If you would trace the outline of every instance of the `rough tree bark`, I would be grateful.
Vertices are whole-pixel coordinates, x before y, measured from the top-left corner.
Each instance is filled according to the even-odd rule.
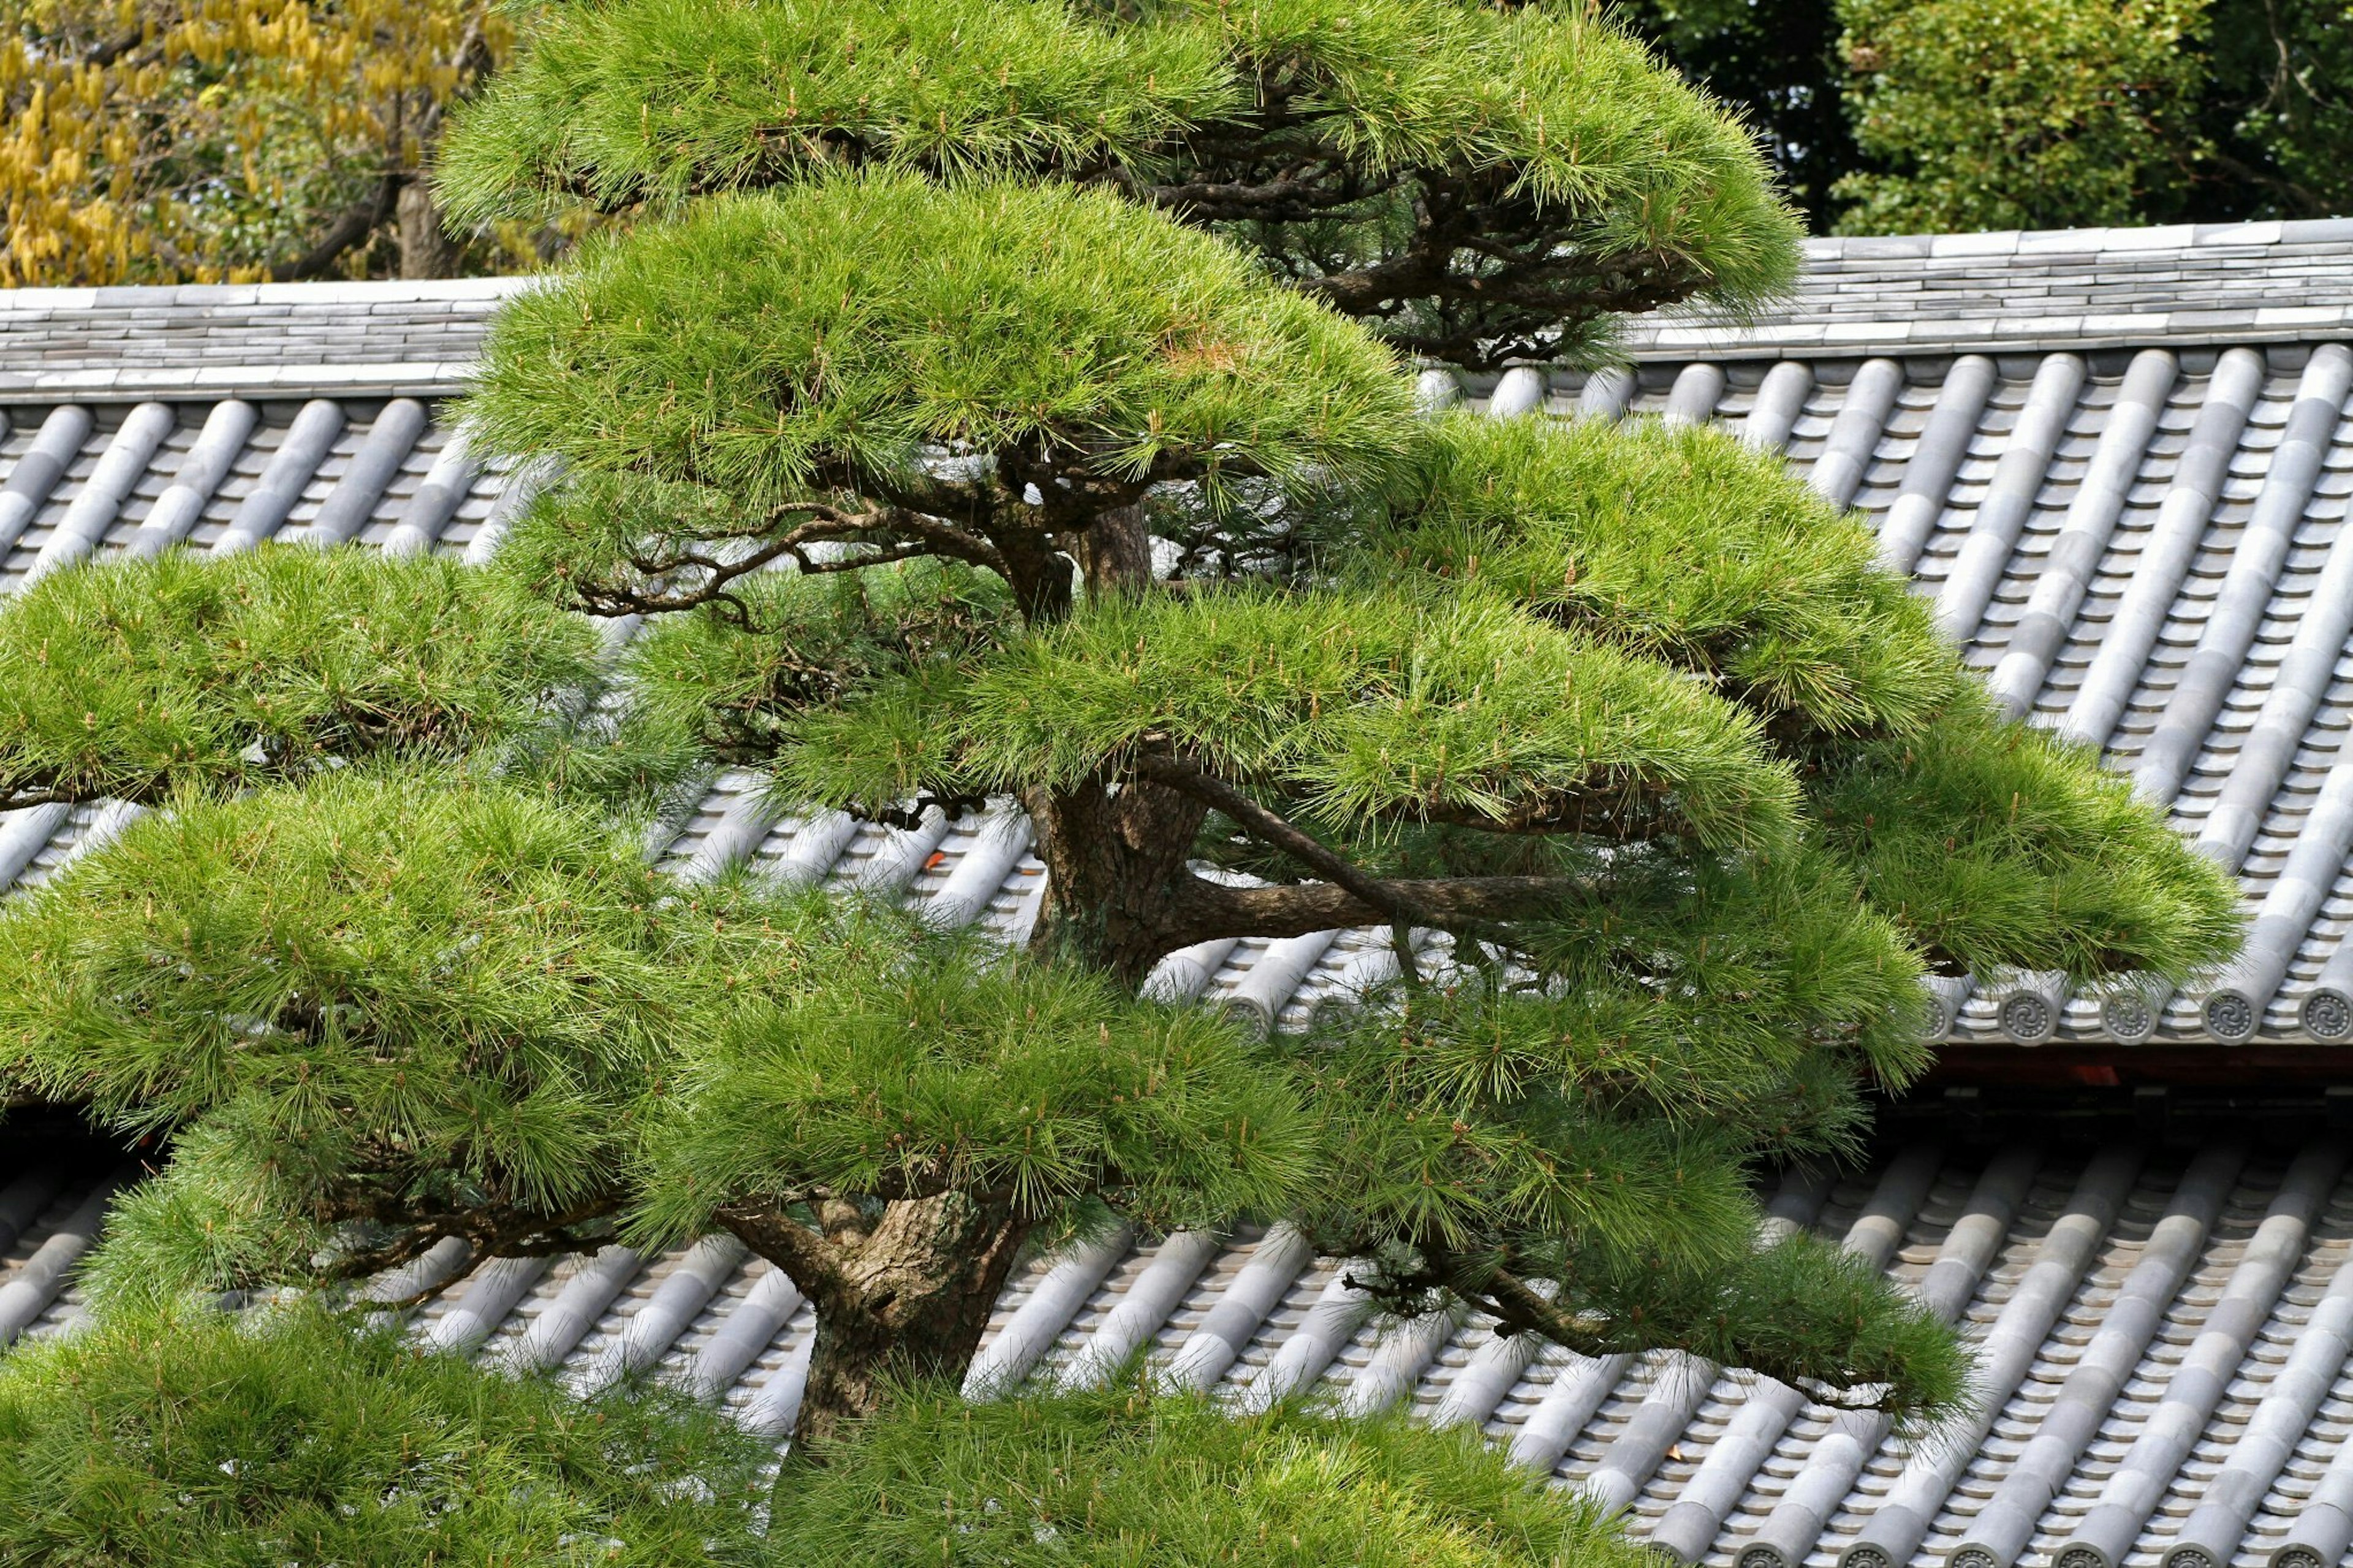
[[[747,1246],[786,1272],[817,1310],[816,1340],[795,1433],[805,1450],[818,1448],[881,1407],[894,1382],[923,1378],[962,1379],[976,1352],[982,1333],[1032,1225],[1001,1197],[950,1193],[883,1204],[878,1215],[841,1202],[820,1205],[818,1229],[770,1205],[731,1205],[719,1216]]]
[[[1187,865],[1208,807],[1164,786],[1132,780],[1114,784],[1094,780],[1066,791],[1031,790],[1022,795],[1048,874],[1041,909],[1030,938],[1032,952],[1106,973],[1129,990],[1139,986],[1159,958],[1183,943],[1172,937],[1184,888],[1195,879]],[[1103,510],[1072,542],[1088,595],[1098,600],[1153,592],[1152,547],[1145,509],[1129,504]]]
[[[1046,889],[1030,942],[1033,953],[1104,973],[1130,990],[1139,986],[1160,957],[1180,945],[1172,918],[1182,904],[1182,891],[1196,879],[1187,865],[1208,808],[1165,786],[1132,782],[1116,788],[1092,782],[1071,791],[1031,790],[1022,796],[1047,872]]]

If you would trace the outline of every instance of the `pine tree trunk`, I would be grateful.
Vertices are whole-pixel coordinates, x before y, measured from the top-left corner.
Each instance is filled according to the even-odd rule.
[[[849,1423],[876,1412],[895,1379],[962,1378],[976,1351],[982,1333],[1030,1226],[1004,1203],[952,1194],[892,1203],[862,1237],[836,1238],[845,1260],[836,1283],[810,1291],[818,1314],[816,1342],[795,1434],[802,1443],[821,1446]]]
[[[1022,800],[1033,821],[1039,857],[1047,868],[1047,886],[1030,943],[1032,953],[1101,972],[1131,990],[1140,985],[1159,958],[1183,942],[1170,935],[1175,887],[1188,879],[1187,863],[1207,808],[1163,786],[1131,783],[1115,790],[1092,784],[1069,792],[1028,791]]]
[[[1029,791],[1022,796],[1048,875],[1043,904],[1029,943],[1034,953],[1108,974],[1130,989],[1139,986],[1159,958],[1183,942],[1170,938],[1173,889],[1187,879],[1187,865],[1207,810],[1173,790],[1136,782],[1114,788],[1092,783],[1066,792]],[[1125,505],[1100,512],[1078,538],[1076,552],[1091,600],[1135,595],[1153,591],[1152,542],[1144,508]]]

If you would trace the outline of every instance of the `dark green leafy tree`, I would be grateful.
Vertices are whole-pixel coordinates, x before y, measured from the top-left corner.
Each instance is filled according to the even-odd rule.
[[[2334,216],[2353,208],[2353,8],[2339,0],[1615,0],[1609,14],[1754,123],[1788,191],[1816,232],[1866,234]]]
[[[332,732],[337,765],[142,766],[166,805],[0,917],[0,1059],[47,1093],[178,1139],[170,1168],[129,1201],[95,1281],[109,1300],[377,1270],[459,1236],[480,1256],[730,1229],[797,1281],[820,1324],[800,1432],[822,1456],[910,1378],[960,1374],[1017,1258],[1114,1215],[1148,1229],[1289,1218],[1398,1312],[1464,1305],[1584,1352],[1674,1347],[1795,1382],[1820,1398],[1925,1421],[1960,1396],[1955,1342],[1878,1276],[1802,1237],[1760,1247],[1753,1170],[1853,1147],[1866,1089],[1920,1070],[1923,974],[2002,967],[2184,975],[2231,951],[2234,889],[2084,753],[2000,719],[1862,529],[1767,460],[1713,434],[1421,416],[1405,349],[1465,363],[1594,353],[1610,312],[1677,300],[1754,301],[1793,267],[1792,226],[1737,130],[1581,10],[1458,4],[715,5],[626,0],[566,8],[453,143],[448,199],[476,215],[582,191],[647,215],[501,314],[466,415],[482,447],[563,473],[518,520],[487,602],[527,589],[541,605],[450,651],[435,689],[463,693],[476,658],[509,675],[433,722],[345,724],[309,677],[297,725],[207,719],[212,749]],[[712,762],[765,771],[777,795],[889,819],[1018,799],[1050,874],[1029,950],[999,955],[884,911],[786,900],[747,876],[681,886],[644,868],[628,808]],[[1388,932],[1398,978],[1276,1037],[1139,995],[1157,962],[1190,943],[1351,926]],[[154,676],[123,638],[75,670],[26,669],[27,710],[132,714]],[[116,787],[43,721],[0,745],[0,774]],[[575,669],[581,613],[649,622],[609,668]],[[55,577],[0,613],[0,646],[104,574]],[[1378,1476],[1388,1435],[1302,1463]],[[250,709],[250,672],[202,683],[206,711]],[[181,665],[240,668],[191,615]],[[891,1443],[948,1442],[957,1422],[928,1405]],[[1236,1438],[1236,1487],[1275,1485],[1271,1472]]]

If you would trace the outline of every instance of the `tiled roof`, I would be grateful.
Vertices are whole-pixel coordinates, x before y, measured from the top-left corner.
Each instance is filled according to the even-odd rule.
[[[2184,345],[2308,341],[2353,330],[2353,219],[1811,240],[1806,273],[1792,306],[1742,332],[1725,332],[1663,313],[1635,323],[1630,344],[1639,357],[1762,355],[1839,351],[1946,353],[1996,349],[2095,348],[2161,342]]]
[[[2339,750],[2353,720],[2353,540],[2344,531],[2353,484],[2353,332],[2263,342],[2254,326],[2167,331],[2227,298],[2234,309],[2353,311],[2353,222],[2200,229],[1814,242],[1813,271],[1796,305],[1709,358],[1669,349],[1662,326],[1630,369],[1584,376],[1517,370],[1467,389],[1490,410],[1716,421],[1786,455],[1821,491],[1861,509],[2009,703],[2107,749],[2196,838],[2243,877],[2254,923],[2247,957],[2213,988],[2190,996],[2138,989],[2073,997],[2049,974],[1938,982],[1947,1039],[1979,1044],[2353,1040],[2352,766]],[[482,551],[515,492],[449,436],[435,395],[459,379],[488,310],[512,283],[491,282],[0,292],[0,390],[62,374],[114,388],[69,402],[0,403],[0,589],[95,550],[151,550],[175,540],[222,549],[273,536]],[[1345,934],[1195,951],[1173,962],[1166,984],[1293,1015],[1379,952]],[[2048,317],[2052,299],[2105,308],[2122,287],[2151,334],[2110,347],[2104,328],[2031,349],[2000,331],[1930,353],[1918,332],[1788,354],[1756,345],[1864,323],[1964,333]],[[791,823],[770,826],[764,853],[825,861],[844,830]],[[1008,913],[1037,888],[1035,861],[1018,862],[995,897]],[[0,886],[38,820],[0,825]],[[724,783],[689,837],[735,807]],[[942,829],[952,858],[971,826]]]
[[[2353,331],[2353,219],[1806,241],[1807,271],[1788,307],[1738,331],[1672,311],[1631,322],[1626,346],[1637,359],[1754,358],[1789,353],[1953,353],[1973,348],[2101,347],[2148,342],[2201,345],[2312,341]],[[460,386],[491,310],[528,279],[0,290],[0,403],[156,396],[447,394]]]
[[[2101,744],[2246,881],[2254,936],[2245,961],[2209,994],[2074,998],[2038,974],[1944,985],[1953,1041],[2343,1041],[2353,1037],[2353,757],[2339,754],[2352,722],[2353,487],[2353,228],[2286,227],[1822,243],[1798,302],[1734,338],[1671,321],[1642,327],[1630,370],[1588,376],[1515,372],[1459,390],[1491,410],[1715,420],[1788,457],[1824,493],[1860,507],[2009,703]],[[1409,1398],[1436,1419],[1478,1421],[1527,1461],[1628,1505],[1634,1528],[1684,1560],[1745,1567],[2329,1568],[2353,1542],[2353,1184],[2329,1144],[2076,1149],[2044,1136],[2011,1149],[1914,1145],[1851,1181],[1784,1183],[1778,1217],[1841,1237],[1957,1316],[1985,1346],[1988,1423],[1917,1450],[1780,1389],[1665,1358],[1597,1363],[1495,1340],[1480,1323],[1366,1324],[1331,1262],[1282,1234],[1112,1242],[1033,1268],[1001,1303],[980,1370],[1082,1374],[1145,1344],[1192,1382],[1242,1391],[1316,1386],[1364,1405]],[[0,591],[92,552],[305,537],[485,554],[518,490],[450,439],[438,398],[457,384],[501,284],[0,294]],[[697,1380],[770,1432],[789,1424],[811,1324],[790,1285],[727,1240],[676,1252],[491,1263],[418,1314],[432,1340],[598,1377],[649,1365]],[[665,854],[682,875],[752,854],[790,880],[863,884],[1018,936],[1043,875],[1009,812],[902,831],[827,814],[776,816],[733,777],[721,780]],[[0,1340],[68,1327],[80,1310],[69,1279],[120,1174],[16,1150],[0,1154]],[[1386,945],[1345,932],[1193,949],[1163,965],[1155,987],[1284,1022],[1380,973]],[[39,880],[126,818],[103,805],[0,816],[0,889]]]
[[[1783,1386],[1668,1355],[1592,1361],[1441,1315],[1401,1324],[1370,1319],[1335,1262],[1282,1230],[1143,1240],[1123,1236],[1029,1267],[1000,1300],[973,1375],[1085,1379],[1142,1350],[1173,1378],[1244,1402],[1304,1390],[1365,1411],[1405,1402],[1435,1423],[1475,1423],[1521,1461],[1626,1508],[1630,1528],[1681,1560],[1730,1568],[2333,1568],[2353,1535],[2353,1185],[2341,1134],[2297,1149],[2213,1141],[2184,1149],[2048,1140],[1948,1150],[1918,1139],[1857,1176],[1785,1178],[1769,1200],[1777,1224],[1806,1226],[1873,1260],[1963,1326],[1980,1346],[1981,1415],[1960,1427],[1907,1445],[1875,1418],[1815,1406]],[[790,1281],[727,1237],[658,1256],[613,1246],[596,1255],[492,1261],[417,1310],[414,1332],[488,1363],[557,1369],[581,1387],[649,1369],[717,1396],[756,1430],[782,1436],[797,1409],[814,1321]],[[69,1277],[125,1172],[48,1159],[0,1171],[0,1340],[69,1331],[85,1311]],[[400,1297],[460,1268],[463,1252],[449,1244],[380,1291]]]

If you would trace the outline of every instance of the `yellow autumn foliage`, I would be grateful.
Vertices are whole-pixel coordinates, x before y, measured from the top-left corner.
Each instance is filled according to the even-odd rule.
[[[401,269],[398,207],[436,142],[448,106],[470,93],[512,49],[514,16],[489,0],[0,0],[0,286],[240,280],[277,277],[380,274]]]

